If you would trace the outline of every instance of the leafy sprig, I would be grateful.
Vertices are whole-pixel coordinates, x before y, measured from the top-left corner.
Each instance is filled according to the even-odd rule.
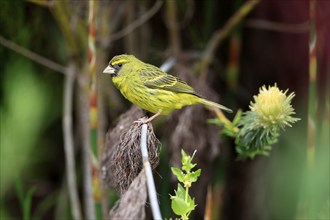
[[[197,181],[201,173],[201,169],[194,171],[191,170],[197,165],[191,162],[196,152],[196,150],[191,157],[184,152],[184,150],[181,150],[182,158],[182,162],[181,160],[182,165],[181,169],[175,167],[171,167],[172,172],[183,185],[183,186],[178,182],[178,187],[175,191],[175,195],[170,197],[172,201],[171,202],[171,206],[174,213],[180,216],[183,220],[187,219],[191,212],[195,209],[196,205],[194,199],[189,194],[189,189],[193,183]]]

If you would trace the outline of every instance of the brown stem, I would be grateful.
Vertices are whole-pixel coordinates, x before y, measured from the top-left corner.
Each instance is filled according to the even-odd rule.
[[[167,0],[166,2],[167,10],[166,9],[167,14],[167,18],[168,24],[167,22],[168,27],[170,43],[171,43],[171,48],[173,53],[175,57],[178,57],[180,53],[181,49],[181,45],[178,25],[177,21],[176,8],[176,1],[171,0]]]
[[[53,15],[59,26],[69,47],[70,51],[70,55],[74,57],[77,57],[80,50],[86,45],[87,45],[87,32],[82,23],[80,20],[77,22],[76,29],[73,28],[71,24],[72,23],[70,19],[71,15],[67,0],[63,0],[61,1],[55,1],[53,2],[55,3],[50,6],[50,10],[53,14]]]
[[[226,23],[223,27],[217,30],[213,35],[208,43],[204,52],[204,55],[201,61],[200,70],[200,79],[205,80],[208,70],[208,68],[213,59],[214,54],[216,50],[218,47],[229,34],[236,25],[255,7],[261,0],[250,0],[245,3]]]
[[[245,23],[246,27],[272,31],[288,33],[299,34],[308,32],[310,29],[310,21],[303,22],[299,23],[290,23],[276,22],[268,20],[262,19],[247,19]]]
[[[80,135],[82,140],[83,162],[83,168],[84,174],[83,172],[84,182],[84,208],[86,215],[86,219],[95,219],[95,211],[94,200],[92,192],[92,172],[90,164],[92,163],[92,158],[90,132],[89,107],[89,80],[88,71],[84,70],[80,71],[86,74],[81,74],[78,80],[78,99],[79,121],[79,127],[81,131]]]
[[[125,43],[125,47],[129,54],[136,54],[136,43],[137,37],[135,33],[135,32],[132,31],[128,33],[127,34],[124,39]],[[135,10],[137,6],[136,1],[127,1],[126,4],[126,20],[127,26],[133,22],[135,18],[135,14],[136,10]]]
[[[66,67],[53,61],[46,58],[27,49],[23,47],[22,47],[15,43],[1,36],[0,37],[0,44],[24,56],[31,60],[32,60],[48,68],[60,73],[65,74],[67,73],[66,68]]]
[[[73,219],[78,219],[76,220],[82,219],[81,210],[78,194],[77,184],[76,181],[75,164],[74,147],[72,125],[72,103],[74,84],[74,80],[75,66],[73,62],[69,66],[68,71],[65,78],[64,93],[63,116],[63,130],[64,144],[66,164],[67,182],[69,194],[71,205],[71,210]]]
[[[156,13],[161,7],[163,3],[163,1],[158,0],[149,11],[144,14],[139,18],[134,21],[134,22],[127,26],[123,29],[113,34],[110,39],[110,42],[117,40],[121,38],[134,30],[138,27],[140,26],[147,21],[156,14]]]

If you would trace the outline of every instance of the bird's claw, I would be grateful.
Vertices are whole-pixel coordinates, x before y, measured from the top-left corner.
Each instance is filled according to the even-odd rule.
[[[138,124],[138,125],[142,124],[146,124],[150,122],[148,118],[146,117],[142,117],[144,118],[141,118],[133,122],[134,124]]]
[[[141,118],[136,121],[132,122],[134,123],[139,124],[147,124],[149,123],[161,114],[161,110],[158,111],[158,112],[149,118],[145,117]]]

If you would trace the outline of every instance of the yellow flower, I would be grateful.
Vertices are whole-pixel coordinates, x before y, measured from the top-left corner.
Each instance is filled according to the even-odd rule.
[[[291,104],[291,100],[296,95],[292,92],[288,97],[286,94],[288,90],[284,92],[278,88],[276,84],[273,87],[269,86],[268,89],[264,86],[259,90],[259,94],[256,96],[254,96],[254,102],[251,102],[250,107],[251,111],[255,113],[256,117],[255,125],[263,127],[265,129],[273,128],[275,127],[283,129],[286,126],[291,126],[290,123],[293,123],[299,120],[298,118],[293,118],[291,115],[295,114],[294,110]]]
[[[272,145],[277,142],[280,134],[280,129],[284,130],[285,126],[290,126],[300,119],[292,117],[295,113],[291,103],[292,100],[295,95],[293,92],[287,96],[287,90],[284,92],[278,88],[276,84],[273,86],[269,86],[267,89],[266,86],[261,87],[257,96],[254,96],[254,102],[251,102],[250,106],[250,110],[243,113],[238,124],[239,130],[235,139],[236,149],[240,158],[253,158],[258,155],[268,155]]]

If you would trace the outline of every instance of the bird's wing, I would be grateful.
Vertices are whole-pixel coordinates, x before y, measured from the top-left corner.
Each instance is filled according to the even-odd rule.
[[[160,71],[158,72],[145,72],[145,81],[144,85],[150,88],[155,89],[162,89],[173,92],[178,93],[185,93],[192,94],[198,96],[192,87],[191,87],[185,82],[178,78]]]

